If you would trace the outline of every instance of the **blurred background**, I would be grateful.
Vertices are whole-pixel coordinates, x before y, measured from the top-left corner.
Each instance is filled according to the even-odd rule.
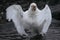
[[[40,10],[41,10],[46,6],[44,5],[48,4],[50,8],[52,13],[52,19],[53,17],[52,22],[52,23],[48,31],[46,36],[46,40],[60,40],[60,0],[0,0],[0,40],[8,40],[12,39],[10,40],[14,39],[12,40],[17,39],[15,40],[19,39],[20,40],[21,39],[22,40],[16,30],[14,26],[13,22],[8,22],[6,19],[6,8],[10,6],[10,5],[17,4],[21,5],[24,11],[28,10],[30,3],[35,2]]]
[[[10,6],[10,5],[17,4],[21,5],[24,11],[28,9],[30,4],[30,3],[34,2],[38,4],[37,5],[39,9],[43,9],[45,6],[45,4],[48,4],[49,5],[52,12],[52,17],[55,19],[60,20],[60,15],[59,17],[60,13],[60,0],[0,0],[0,23],[3,24],[1,23],[6,23],[6,17],[5,12],[6,14],[6,8]]]

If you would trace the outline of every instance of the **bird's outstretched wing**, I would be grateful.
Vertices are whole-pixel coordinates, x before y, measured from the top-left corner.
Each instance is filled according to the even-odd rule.
[[[40,12],[44,13],[44,16],[46,21],[43,27],[41,34],[46,33],[51,23],[52,18],[51,13],[51,11],[48,5],[46,4],[45,8],[41,10],[43,11]]]
[[[6,20],[7,18],[9,22],[13,17],[13,16],[17,15],[17,14],[21,16],[23,13],[23,11],[20,5],[13,5],[9,6],[6,10]]]
[[[47,4],[46,3],[45,8],[42,9],[42,12],[47,15],[50,15],[51,17],[51,10]]]
[[[24,27],[20,24],[22,24],[22,17],[24,12],[23,11],[20,5],[12,5],[6,9],[6,17],[8,20],[8,21],[12,20],[15,25],[16,28],[19,34],[22,35],[24,34],[27,35],[24,30]],[[22,15],[22,16],[21,17],[21,15]]]

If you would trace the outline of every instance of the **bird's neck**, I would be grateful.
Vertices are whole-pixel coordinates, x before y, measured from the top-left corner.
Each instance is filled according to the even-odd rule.
[[[33,10],[29,11],[28,16],[31,17],[36,17],[36,11],[31,11]]]
[[[27,13],[29,17],[32,17],[30,18],[35,17],[36,17],[38,13],[37,13],[39,10],[37,7],[35,11],[32,11],[31,6],[28,10],[28,13]]]

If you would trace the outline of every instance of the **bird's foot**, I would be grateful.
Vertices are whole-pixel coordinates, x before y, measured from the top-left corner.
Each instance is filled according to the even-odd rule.
[[[20,38],[24,39],[28,38],[28,36],[24,34],[20,36],[22,37]]]
[[[41,32],[40,34],[43,36],[45,36],[46,33]]]
[[[44,33],[39,34],[42,36],[42,40],[46,40],[46,34]]]

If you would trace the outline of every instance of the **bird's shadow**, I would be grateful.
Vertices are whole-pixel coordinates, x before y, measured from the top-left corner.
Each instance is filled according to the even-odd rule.
[[[33,37],[29,40],[43,40],[43,36],[41,35],[37,35]]]

